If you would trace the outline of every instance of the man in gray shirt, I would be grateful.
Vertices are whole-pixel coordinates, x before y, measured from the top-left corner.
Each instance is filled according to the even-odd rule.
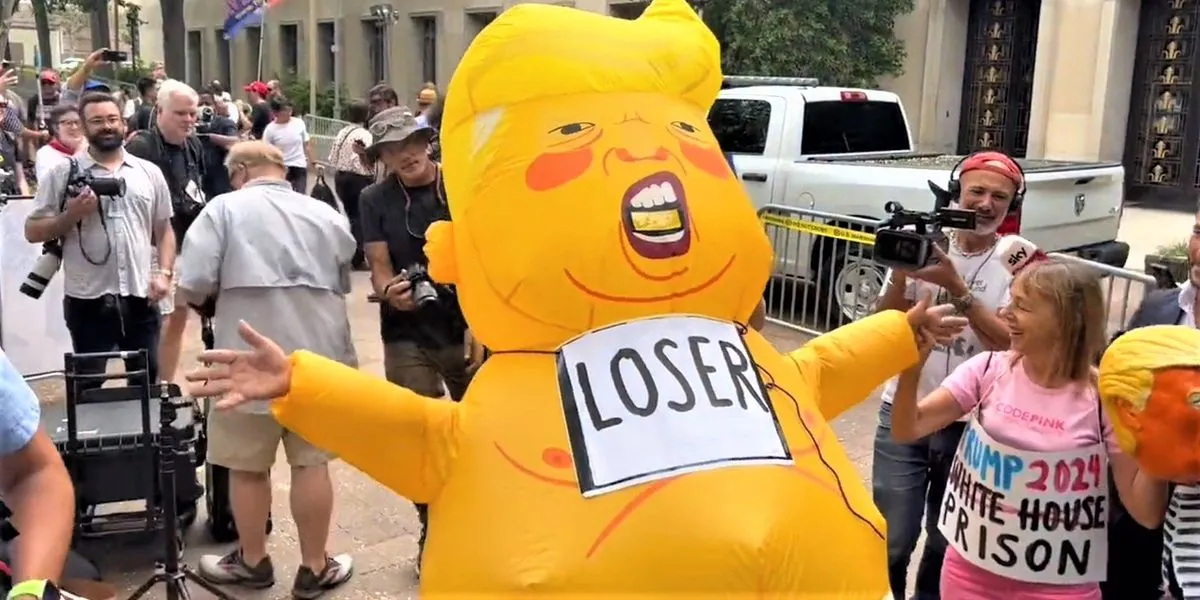
[[[36,189],[36,206],[25,225],[25,238],[32,243],[61,241],[65,299],[64,316],[76,353],[148,350],[150,380],[157,382],[157,352],[160,322],[156,303],[168,293],[176,252],[175,234],[170,226],[172,207],[167,183],[157,166],[124,152],[125,123],[119,106],[108,94],[87,94],[80,100],[79,111],[89,145],[88,154],[54,167]],[[69,184],[85,176],[123,179],[126,188],[122,195],[100,197],[88,186],[76,189]],[[85,373],[104,371],[104,361],[83,361],[78,367]],[[152,269],[152,254],[160,268]],[[127,364],[128,369],[141,367]]]
[[[329,205],[293,191],[286,179],[287,170],[280,150],[262,141],[234,144],[225,162],[234,191],[211,199],[186,234],[180,260],[179,294],[189,305],[198,306],[215,297],[214,335],[216,348],[249,349],[237,332],[242,320],[278,343],[288,353],[302,348],[357,367],[345,298],[349,290],[349,272],[356,245],[346,218]],[[214,583],[263,588],[274,583],[274,570],[266,549],[265,529],[271,504],[270,471],[281,441],[292,470],[291,510],[297,525],[302,561],[294,583],[295,598],[314,598],[350,579],[353,564],[349,555],[330,556],[325,552],[334,497],[327,465],[331,456],[278,424],[268,410],[269,398],[229,411],[213,411],[208,422],[208,462],[230,469],[230,497],[240,546],[226,555],[207,555],[200,559],[200,574]]]

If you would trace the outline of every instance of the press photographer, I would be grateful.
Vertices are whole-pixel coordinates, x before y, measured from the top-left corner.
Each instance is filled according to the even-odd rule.
[[[237,124],[226,116],[227,106],[213,90],[205,90],[199,94],[199,109],[196,127],[196,134],[200,139],[204,154],[205,169],[201,187],[206,197],[210,199],[222,194],[232,191],[228,171],[222,167],[231,147],[239,141]]]
[[[430,397],[443,397],[443,383],[453,401],[461,400],[469,381],[464,345],[465,323],[453,288],[431,284],[425,272],[424,235],[431,222],[450,219],[440,166],[430,159],[428,151],[431,130],[418,124],[406,107],[384,109],[371,119],[369,128],[374,140],[367,150],[369,160],[381,160],[391,175],[365,189],[360,196],[364,247],[370,268],[372,285],[381,302],[381,334],[384,345],[384,375],[391,382]],[[422,524],[426,522],[425,506],[417,505]]]
[[[204,146],[194,131],[198,116],[199,96],[189,85],[176,80],[162,81],[158,90],[154,124],[150,129],[139,132],[128,141],[126,148],[128,153],[153,163],[161,170],[169,190],[173,212],[172,222],[176,240],[181,246],[184,235],[207,201],[202,187],[206,171]],[[159,307],[166,320],[162,335],[159,357],[162,379],[172,381],[180,358],[184,332],[189,314],[187,310],[174,310],[173,286],[179,275],[168,270],[167,275],[172,279],[172,288]]]
[[[175,235],[170,225],[172,212],[170,192],[159,168],[128,153],[122,147],[126,124],[116,103],[109,94],[85,94],[78,105],[89,147],[86,154],[54,167],[40,183],[35,197],[36,207],[24,226],[26,239],[31,243],[58,245],[64,273],[64,316],[76,353],[150,349],[150,378],[157,382],[158,364],[153,351],[158,347],[160,320],[156,304],[170,293],[170,274],[176,255]],[[81,372],[104,372],[104,362],[81,365]],[[55,263],[45,258],[37,264]]]
[[[922,295],[931,293],[935,304],[952,303],[969,321],[969,326],[952,344],[935,347],[922,367],[917,394],[921,398],[935,390],[954,369],[981,351],[1008,349],[1008,330],[997,314],[1008,302],[1012,276],[997,257],[998,230],[1007,215],[1019,209],[1024,193],[1024,175],[1016,161],[999,152],[982,152],[968,156],[953,168],[945,190],[931,183],[931,189],[948,208],[974,211],[974,229],[944,229],[946,239],[924,246],[929,255],[923,256],[917,245],[889,248],[890,258],[928,267],[890,270],[877,310],[908,309]],[[887,522],[889,573],[893,595],[904,598],[908,566],[925,518],[927,540],[916,577],[917,597],[937,597],[946,542],[935,522],[953,458],[964,428],[960,421],[913,444],[895,442],[891,433],[892,401],[896,393],[898,377],[891,379],[884,388],[874,449],[873,477],[874,499]],[[949,214],[941,225],[965,224]]]

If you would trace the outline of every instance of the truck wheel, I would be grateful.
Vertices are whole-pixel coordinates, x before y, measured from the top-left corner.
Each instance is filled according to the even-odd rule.
[[[836,245],[830,259],[825,263],[821,280],[823,289],[818,290],[820,311],[819,321],[828,315],[828,329],[832,329],[873,313],[885,281],[886,270],[871,259],[871,249],[867,247],[852,251],[844,242]]]

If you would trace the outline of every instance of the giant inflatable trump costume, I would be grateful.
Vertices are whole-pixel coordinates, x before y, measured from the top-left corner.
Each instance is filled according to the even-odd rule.
[[[625,21],[558,6],[521,4],[506,11],[473,40],[448,87],[442,134],[445,179],[453,222],[436,223],[427,233],[430,270],[439,281],[455,284],[472,331],[495,354],[477,373],[462,403],[433,400],[304,351],[292,355],[289,393],[272,404],[280,423],[332,452],[407,498],[430,505],[430,530],[421,579],[422,598],[833,598],[878,600],[887,596],[884,523],[827,422],[918,359],[913,331],[902,312],[884,312],[824,335],[786,356],[744,325],[758,303],[773,266],[772,251],[752,208],[705,122],[721,82],[718,42],[683,0],[655,0],[639,20]]]

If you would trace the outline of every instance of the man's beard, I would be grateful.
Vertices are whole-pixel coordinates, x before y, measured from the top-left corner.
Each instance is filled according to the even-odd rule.
[[[118,132],[105,130],[95,134],[89,134],[87,138],[89,145],[99,151],[104,152],[114,151],[123,145],[123,138]]]

